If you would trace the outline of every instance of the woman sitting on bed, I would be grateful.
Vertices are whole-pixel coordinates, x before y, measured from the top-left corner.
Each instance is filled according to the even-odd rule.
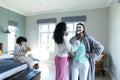
[[[24,37],[21,36],[17,38],[16,43],[15,49],[14,58],[16,60],[18,60],[23,63],[27,63],[28,67],[28,68],[33,69],[33,60],[29,57],[25,55],[27,52],[31,50],[31,49],[25,46],[25,44],[27,41],[28,40]]]

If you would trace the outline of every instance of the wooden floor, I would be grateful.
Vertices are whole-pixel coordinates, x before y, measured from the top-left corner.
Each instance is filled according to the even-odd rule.
[[[54,64],[42,63],[41,61],[40,66],[39,70],[41,71],[41,80],[55,80],[55,65]],[[96,74],[95,79],[96,80],[111,80],[109,76],[106,74],[106,76],[102,76],[102,74]],[[67,74],[67,79],[65,80],[68,80],[68,76]]]

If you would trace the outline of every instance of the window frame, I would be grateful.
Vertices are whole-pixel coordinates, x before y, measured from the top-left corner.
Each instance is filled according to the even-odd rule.
[[[47,34],[47,44],[45,50],[46,48],[49,52],[50,50],[50,46],[49,48],[50,43],[50,41],[49,43],[50,37],[49,39],[51,32],[53,36],[54,28],[53,31],[50,31],[50,25],[51,25],[55,26],[53,27],[55,28],[56,23],[42,23],[40,24],[39,25],[39,46],[40,48],[44,48],[42,42],[42,34]],[[43,29],[40,29],[44,26],[42,25],[47,25],[48,28],[46,29],[48,29],[47,32],[42,32],[41,30]],[[55,46],[51,47],[54,49],[51,51],[54,51]],[[53,44],[54,46],[54,41]],[[53,26],[51,26],[51,27],[52,27]]]
[[[18,36],[18,27],[14,25],[8,25],[8,29],[9,29],[10,33],[8,34],[8,52],[13,52],[15,48],[16,40]],[[14,28],[14,30],[12,30],[10,27]],[[11,36],[14,36],[14,38],[11,38]],[[9,48],[11,48],[11,45],[13,49],[9,49]],[[9,43],[14,43],[12,45],[10,44]],[[14,33],[13,35],[11,34]],[[13,42],[10,42],[13,41]],[[10,39],[10,40],[9,39]],[[11,39],[12,39],[12,40]],[[14,40],[13,39],[14,39]],[[13,45],[13,46],[12,45]]]

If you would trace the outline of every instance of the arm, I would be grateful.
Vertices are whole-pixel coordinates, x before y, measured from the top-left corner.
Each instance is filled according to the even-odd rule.
[[[73,48],[72,46],[67,38],[67,36],[65,36],[63,37],[64,41],[65,47],[68,53],[71,58],[74,57]]]
[[[70,57],[73,58],[75,54],[74,53],[77,49],[79,45],[80,41],[76,40],[76,37],[75,36],[71,38],[70,41],[71,45],[73,46],[72,49],[72,53],[70,53]]]
[[[78,49],[80,42],[79,40],[75,40],[73,44],[72,51],[74,52]]]
[[[102,44],[93,38],[89,36],[88,35],[88,39],[90,46],[91,52],[88,54],[87,55],[88,57],[94,59],[95,60],[97,56],[98,56],[103,52],[104,48]]]
[[[72,48],[72,46],[69,41],[68,42],[67,36],[65,36],[63,37],[64,41],[65,47],[68,52],[71,52]]]
[[[24,50],[25,48],[25,54],[28,52],[32,51],[31,50],[29,47],[25,46]]]

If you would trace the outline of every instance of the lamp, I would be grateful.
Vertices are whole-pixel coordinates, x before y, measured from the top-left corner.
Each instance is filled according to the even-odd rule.
[[[8,28],[5,32],[4,30],[4,33],[10,33],[9,29]]]

